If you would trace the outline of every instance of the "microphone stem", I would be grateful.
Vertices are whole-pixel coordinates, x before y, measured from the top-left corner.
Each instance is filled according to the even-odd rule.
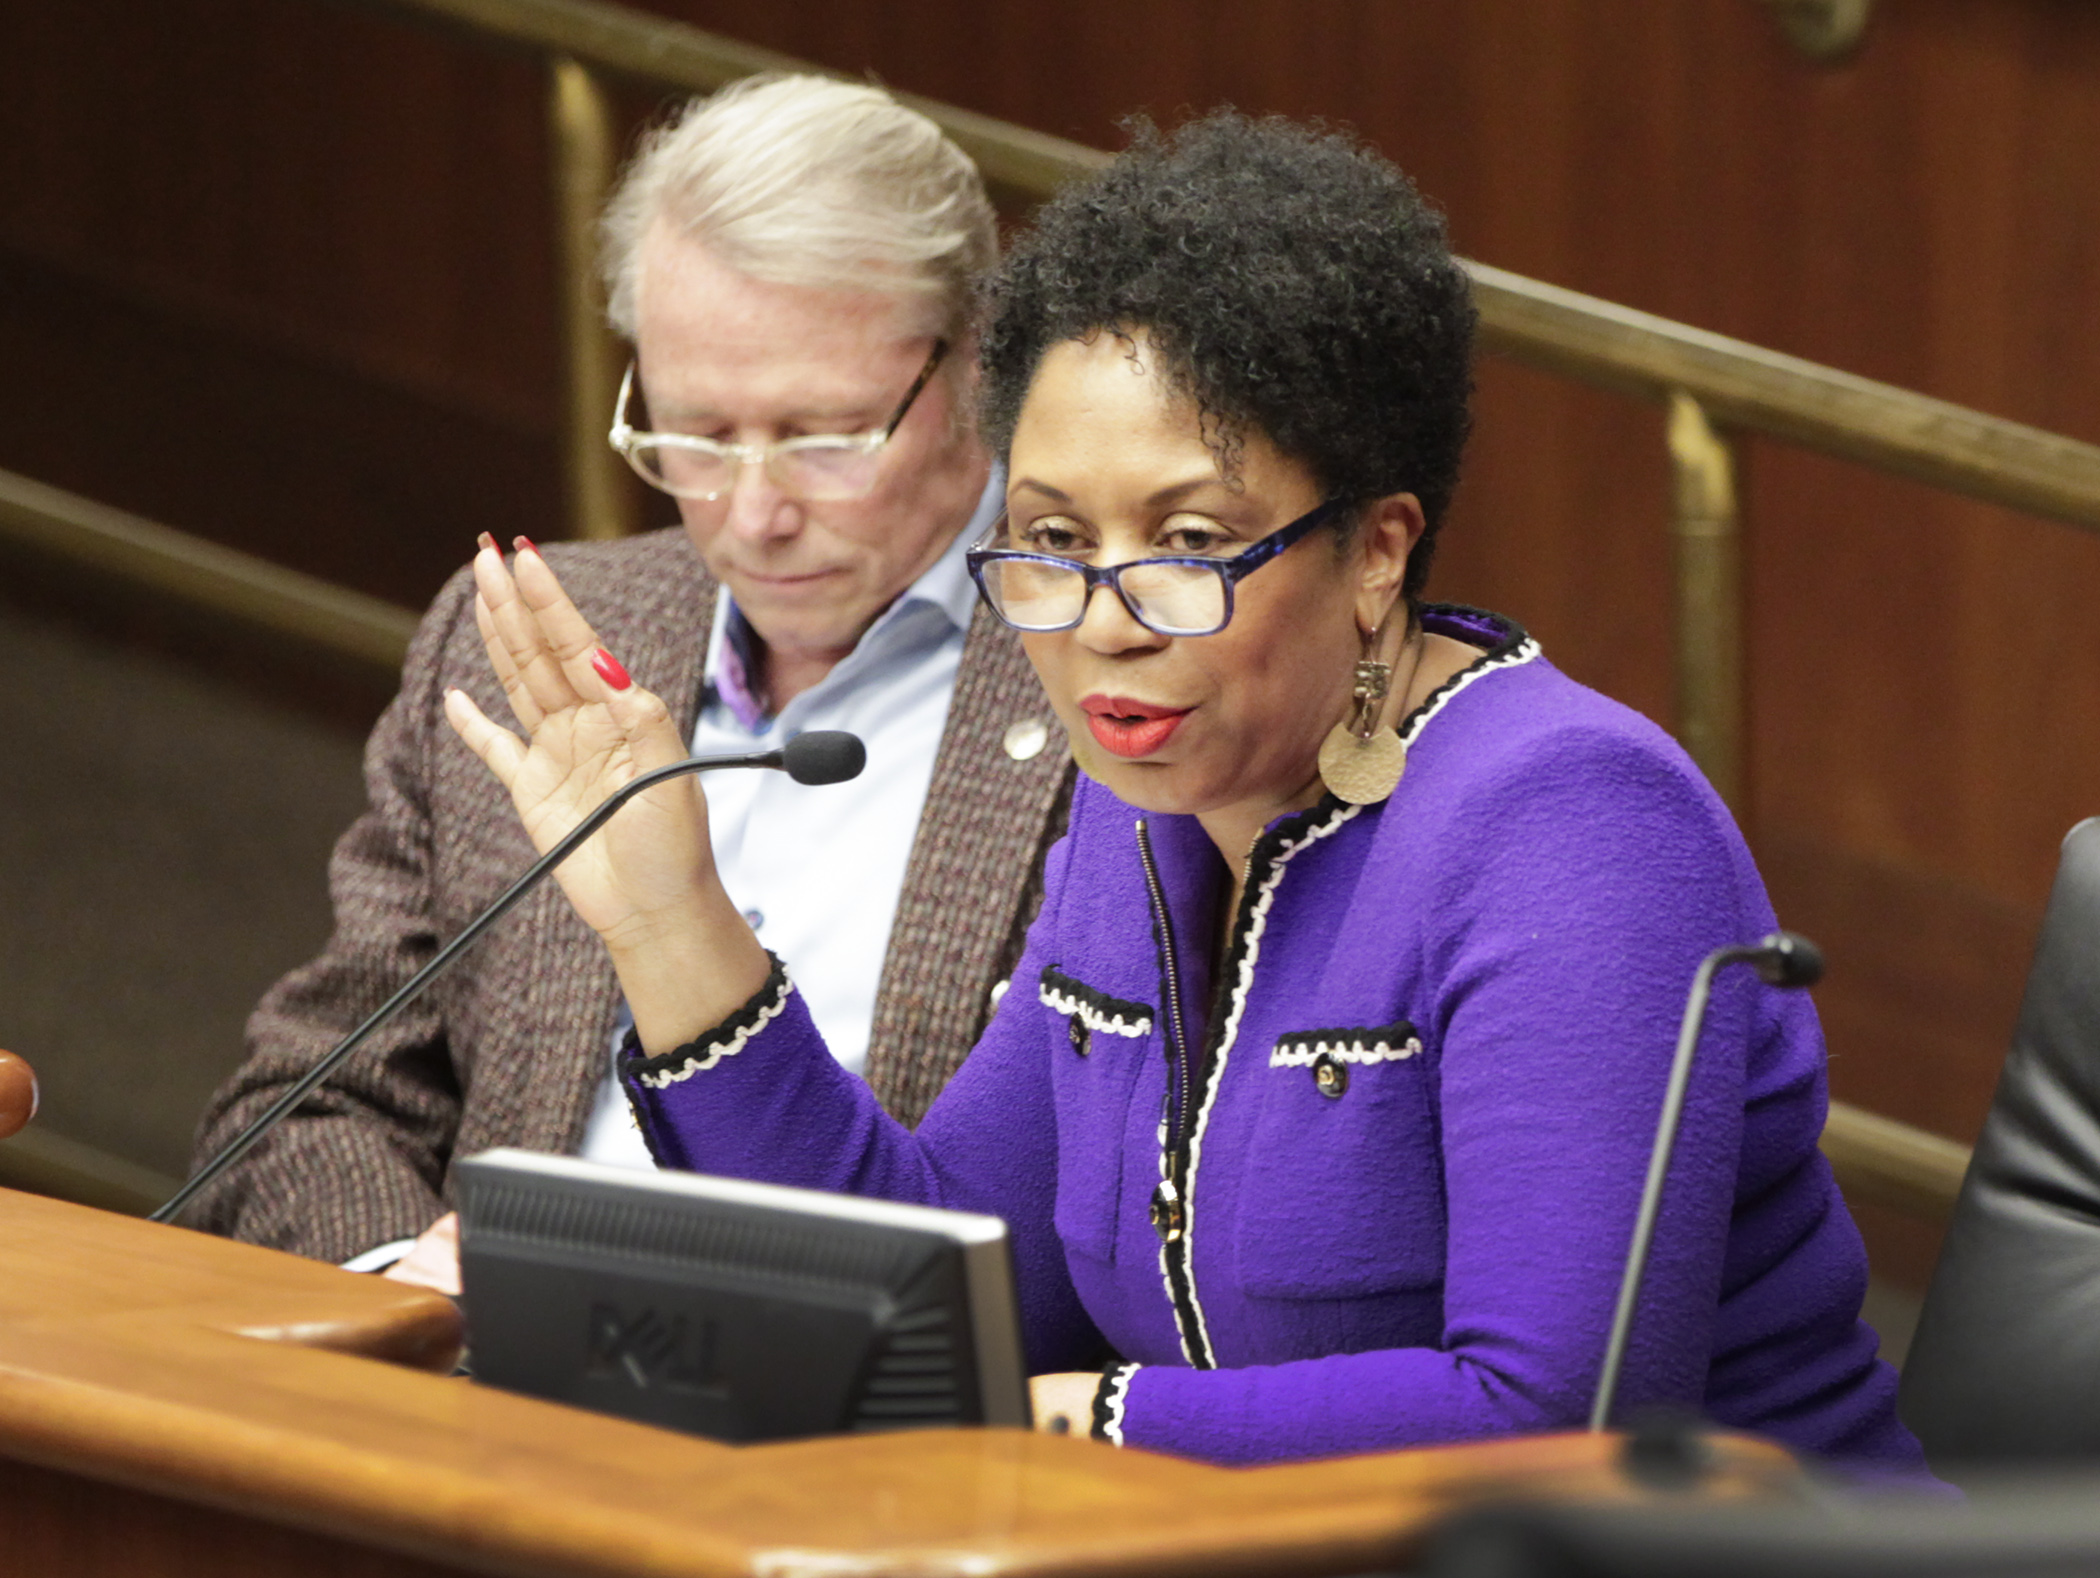
[[[1757,957],[1756,948],[1734,947],[1715,951],[1700,963],[1688,995],[1620,1289],[1588,1426],[1591,1433],[1607,1430],[1660,1206],[1663,1186],[1671,1161],[1694,1057],[1703,1028],[1714,976],[1721,967]]]
[[[188,1202],[248,1152],[384,1024],[416,999],[487,931],[632,798],[657,784],[692,773],[722,768],[781,767],[785,758],[781,750],[737,756],[693,757],[641,775],[608,796],[582,822],[537,861],[419,971],[291,1087],[277,1101],[147,1218],[154,1222],[171,1222]]]

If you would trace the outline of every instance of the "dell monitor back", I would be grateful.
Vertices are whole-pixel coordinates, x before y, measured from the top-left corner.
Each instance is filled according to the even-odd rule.
[[[1006,1227],[992,1217],[687,1173],[647,1172],[501,1149],[459,1164],[462,1279],[474,1378],[483,1383],[726,1441],[755,1441],[915,1426],[1028,1423],[1028,1404]]]

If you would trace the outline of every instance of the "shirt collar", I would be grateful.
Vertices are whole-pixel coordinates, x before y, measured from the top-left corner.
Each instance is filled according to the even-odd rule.
[[[904,636],[900,627],[919,625],[931,614],[942,621],[942,635],[967,632],[978,596],[966,562],[967,551],[992,526],[1004,506],[1004,468],[995,464],[969,522],[937,559],[878,617],[832,674],[838,676],[863,668]],[[720,587],[704,673],[706,687],[746,729],[757,731],[770,721],[749,682],[757,636],[725,586]]]

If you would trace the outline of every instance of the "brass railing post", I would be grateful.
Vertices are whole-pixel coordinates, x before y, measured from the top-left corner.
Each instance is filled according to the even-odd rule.
[[[1742,816],[1744,738],[1741,555],[1734,459],[1730,445],[1715,429],[1699,402],[1679,389],[1670,398],[1667,433],[1673,480],[1673,540],[1675,549],[1677,722],[1680,740],[1725,802]]]
[[[601,82],[586,66],[567,56],[551,57],[549,113],[551,164],[556,212],[565,380],[563,466],[571,532],[578,538],[615,538],[634,530],[632,498],[621,463],[605,442],[625,351],[605,324],[596,272],[596,225],[614,179],[617,144],[610,104]]]

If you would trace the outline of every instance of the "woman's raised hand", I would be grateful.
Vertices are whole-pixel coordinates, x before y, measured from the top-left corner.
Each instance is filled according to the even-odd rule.
[[[613,793],[641,773],[682,760],[688,754],[675,722],[659,698],[633,683],[567,596],[552,570],[525,538],[510,565],[486,535],[474,561],[476,617],[489,657],[525,740],[490,720],[462,690],[446,693],[445,712],[454,729],[506,787],[535,847],[548,850]],[[646,1047],[663,1051],[711,1027],[759,988],[768,968],[764,954],[721,887],[712,862],[704,798],[696,778],[684,776],[640,794],[557,868],[555,875],[576,910],[611,948]]]

